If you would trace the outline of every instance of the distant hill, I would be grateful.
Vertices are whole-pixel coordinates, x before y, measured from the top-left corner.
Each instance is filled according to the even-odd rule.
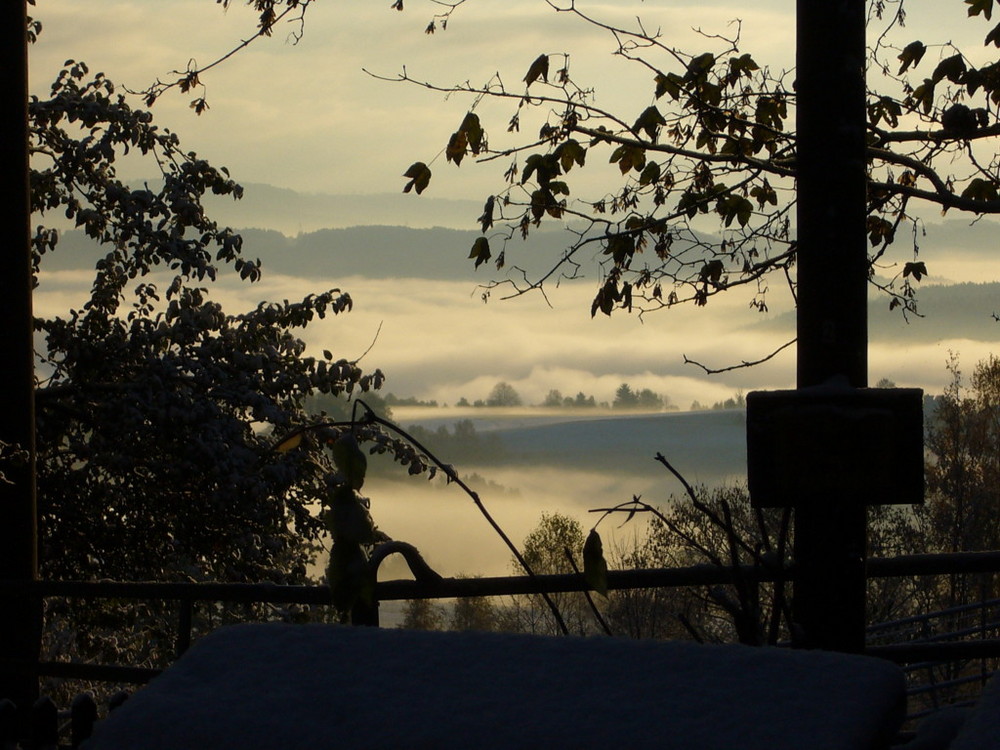
[[[899,309],[892,311],[888,309],[888,298],[883,295],[869,301],[869,340],[875,342],[909,344],[961,338],[982,341],[996,341],[1000,336],[1000,322],[993,318],[994,313],[1000,314],[1000,282],[987,282],[926,286],[918,289],[918,316],[911,316],[906,323]],[[795,330],[794,312],[788,312],[754,324],[758,330],[771,329]]]
[[[418,226],[418,215],[423,221],[474,214],[480,209],[475,201],[412,200],[410,195],[359,196],[311,195],[265,185],[248,185],[242,202],[212,196],[208,206],[220,222],[241,229],[246,257],[262,259],[265,272],[333,280],[349,276],[376,278],[405,278],[483,282],[502,276],[491,262],[476,270],[467,255],[479,232],[434,226]],[[918,293],[921,318],[913,317],[908,325],[902,323],[899,311],[889,312],[886,297],[874,297],[869,310],[871,341],[911,343],[957,338],[996,341],[1000,325],[991,315],[1000,312],[1000,284],[991,282],[978,284],[922,284]],[[994,220],[971,224],[965,219],[951,219],[928,226],[918,238],[923,250],[941,256],[975,261],[996,257],[1000,248],[1000,227]],[[556,225],[533,230],[526,244],[515,237],[508,259],[508,271],[515,262],[531,275],[544,272],[565,247],[568,235]],[[64,231],[57,251],[43,259],[46,270],[90,269],[105,252],[78,230]],[[753,328],[794,330],[792,312],[753,322]],[[503,247],[495,234],[491,240],[494,259]],[[291,223],[312,229],[290,229]]]
[[[499,461],[490,461],[491,465],[520,465],[586,469],[590,471],[606,471],[613,475],[662,476],[665,481],[674,481],[667,470],[654,459],[660,452],[691,482],[717,483],[746,475],[746,437],[745,416],[743,410],[726,410],[580,418],[555,423],[544,420],[539,424],[523,424],[523,417],[510,417],[514,427],[504,427],[501,415],[490,415],[488,434],[499,436],[504,448]]]
[[[472,200],[453,200],[424,195],[418,197],[412,194],[394,193],[359,195],[321,193],[307,193],[260,183],[243,183],[244,197],[236,202],[230,197],[208,195],[205,200],[206,207],[218,222],[228,226],[274,229],[292,237],[321,229],[386,224],[416,228],[446,227],[473,230],[486,196]]]
[[[443,228],[417,229],[395,226],[359,226],[350,228],[324,229],[289,237],[274,230],[240,229],[244,242],[243,256],[262,260],[264,271],[311,278],[320,277],[334,279],[355,275],[373,278],[416,278],[448,280],[486,281],[497,277],[497,270],[492,264],[477,271],[468,257],[470,248],[480,233]],[[51,270],[90,269],[105,252],[79,229],[63,232],[57,250],[43,260],[43,268]],[[515,239],[524,255],[539,260],[534,264],[539,267],[554,258],[564,246],[565,237],[559,229],[543,230],[532,233],[526,244]]]

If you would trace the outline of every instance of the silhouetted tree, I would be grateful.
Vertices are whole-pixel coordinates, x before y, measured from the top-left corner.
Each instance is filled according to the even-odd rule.
[[[429,599],[406,600],[404,608],[404,617],[399,627],[407,629],[420,630],[440,630],[444,629],[446,614],[443,608]]]
[[[560,391],[556,389],[552,389],[547,394],[541,405],[548,408],[557,407],[562,407],[564,404],[564,400]],[[571,398],[569,402],[573,402]]]
[[[638,408],[639,402],[638,396],[627,383],[622,383],[616,391],[614,400],[611,408],[625,410]]]
[[[582,555],[584,536],[579,522],[561,513],[543,513],[538,524],[525,538],[521,550],[525,559],[536,574],[574,573],[574,567],[565,553],[568,549],[578,569],[582,570]],[[537,595],[512,596],[497,613],[500,630],[556,635],[561,633],[548,608]],[[580,634],[594,632],[596,624],[583,594],[570,592],[550,595],[561,613],[571,633]],[[517,562],[512,560],[512,569],[519,570]]]
[[[495,407],[514,407],[522,405],[522,401],[520,396],[514,388],[507,382],[501,381],[496,384],[491,391],[486,401],[486,406]]]
[[[306,404],[312,394],[340,396],[379,387],[384,376],[377,370],[367,374],[355,363],[327,352],[308,354],[300,333],[311,321],[351,310],[351,296],[337,288],[306,294],[301,301],[263,302],[249,310],[229,314],[211,297],[211,283],[224,274],[251,284],[261,278],[260,262],[245,255],[241,236],[209,218],[202,203],[206,193],[239,199],[243,190],[228,174],[182,146],[176,134],[158,124],[101,73],[93,74],[85,63],[68,61],[47,93],[30,100],[31,206],[34,216],[33,260],[36,271],[62,249],[50,218],[68,219],[106,251],[94,268],[90,297],[81,308],[34,321],[38,334],[37,379],[38,502],[42,576],[52,579],[82,579],[305,582],[324,525],[315,510],[329,504],[331,492],[344,483],[325,448],[345,430],[334,426],[320,436],[305,436],[298,451],[274,451],[275,437],[317,418]],[[170,653],[172,621],[161,616],[167,605],[153,603],[129,610],[68,602],[48,612],[51,649],[63,643],[57,633],[76,633],[72,657],[155,665]],[[159,187],[132,188],[118,177],[118,163],[126,153],[143,158],[163,177]],[[369,425],[356,429],[358,438],[399,454],[419,470],[422,459]]]
[[[925,439],[929,455],[925,473],[927,488],[926,503],[913,510],[927,551],[968,551],[1000,549],[1000,515],[996,512],[1000,504],[1000,359],[992,355],[975,366],[969,388],[964,384],[957,357],[952,357],[948,364],[952,379],[938,403],[934,417],[929,422]],[[966,603],[978,597],[983,578],[960,575],[949,576],[942,607]]]

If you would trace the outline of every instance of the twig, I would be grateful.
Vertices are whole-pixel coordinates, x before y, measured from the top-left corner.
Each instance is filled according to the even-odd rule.
[[[711,375],[723,373],[743,368],[752,367],[768,361],[776,356],[776,355],[796,342],[798,338],[794,338],[782,345],[768,355],[760,359],[753,361],[748,361],[744,360],[739,364],[716,369],[712,369],[699,362],[689,359],[686,355],[682,355],[685,364],[691,364],[700,368],[707,374]]]
[[[613,632],[599,611],[589,591],[584,589],[583,593],[588,603],[595,618],[608,636],[613,636]],[[568,547],[564,547],[563,551],[573,570],[578,576],[581,572],[572,554]]]
[[[772,645],[777,643],[780,625],[780,618],[783,613],[790,626],[793,621],[791,610],[788,604],[785,592],[785,582],[782,578],[773,583],[774,598],[772,606],[772,613],[768,636],[768,643]],[[792,514],[792,508],[786,507],[783,511],[777,542],[776,559],[778,568],[783,570],[785,551]]]
[[[356,364],[362,360],[374,347],[380,334],[382,326],[385,321],[380,321],[376,332],[371,343],[368,347],[360,356],[353,360],[352,364]]]
[[[537,583],[537,576],[518,549],[488,511],[477,493],[468,486],[457,474],[452,466],[444,463],[420,442],[405,430],[389,421],[376,415],[369,405],[358,399],[353,403],[356,410],[359,405],[367,411],[361,420],[356,419],[349,422],[335,422],[327,421],[301,427],[288,433],[275,443],[273,450],[293,437],[308,431],[337,426],[349,426],[353,428],[359,423],[378,424],[396,433],[412,445],[440,470],[444,473],[450,482],[454,482],[471,498],[482,515],[510,550],[529,578]],[[569,636],[569,630],[559,610],[549,595],[543,591],[538,591],[540,595],[546,603],[563,634]]]
[[[703,637],[697,630],[687,617],[683,613],[679,613],[676,615],[678,620],[691,636],[696,643],[703,644],[705,642]]]
[[[454,482],[471,498],[482,515],[511,551],[515,558],[532,580],[537,581],[536,575],[518,549],[488,511],[477,493],[468,486],[458,475],[452,466],[444,463],[415,438],[400,427],[374,414],[368,405],[358,400],[369,412],[369,419],[373,422],[381,425],[395,432],[413,445],[431,461],[445,474],[449,481]],[[569,635],[569,631],[561,614],[549,595],[542,591],[538,591],[549,607],[556,621],[564,635]]]

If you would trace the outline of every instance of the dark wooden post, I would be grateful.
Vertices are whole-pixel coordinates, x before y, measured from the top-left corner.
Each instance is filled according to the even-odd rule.
[[[802,389],[837,379],[854,388],[867,387],[867,294],[868,262],[866,236],[865,0],[797,0],[796,124],[797,136],[798,343],[797,386]],[[865,615],[864,558],[866,541],[866,507],[854,497],[828,497],[821,487],[816,497],[802,498],[795,511],[795,561],[800,574],[793,596],[793,615],[814,646],[856,652],[862,650]]]
[[[10,483],[0,483],[0,578],[25,584],[21,590],[6,588],[0,600],[0,658],[29,662],[38,658],[40,615],[28,589],[37,576],[37,553],[34,457],[34,364],[31,295],[30,232],[27,109],[28,94],[27,74],[26,5],[25,0],[9,0],[0,4],[0,53],[3,63],[0,126],[0,181],[2,185],[2,244],[0,248],[0,347],[3,407],[0,411],[0,439],[28,451],[29,460],[4,470]],[[37,697],[37,679],[30,673],[5,667],[0,668],[0,698],[8,697],[26,712]]]

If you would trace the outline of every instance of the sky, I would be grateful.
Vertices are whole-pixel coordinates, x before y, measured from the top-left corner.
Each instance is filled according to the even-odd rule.
[[[340,205],[357,206],[360,195],[387,209],[358,212],[365,222],[393,224],[409,201],[402,224],[473,229],[484,196],[498,189],[505,163],[446,165],[442,150],[470,104],[418,86],[380,81],[364,70],[389,78],[404,69],[414,78],[442,84],[483,83],[498,71],[512,89],[538,54],[568,52],[574,78],[594,87],[598,105],[637,114],[650,103],[650,74],[613,56],[613,39],[538,0],[471,0],[457,10],[446,32],[423,33],[435,7],[427,0],[406,0],[404,13],[391,10],[389,0],[318,1],[309,9],[302,41],[289,43],[290,28],[280,28],[202,78],[210,109],[199,117],[188,107],[191,95],[167,94],[153,108],[158,123],[180,134],[184,147],[231,171],[236,181],[288,189],[281,217],[256,211],[250,198],[227,211],[225,222],[278,229],[288,234],[350,223]],[[317,322],[303,334],[311,350],[354,359],[374,345],[361,365],[386,371],[386,391],[454,404],[459,397],[484,398],[499,379],[513,384],[527,403],[538,403],[553,388],[610,401],[620,382],[666,394],[680,408],[722,400],[739,391],[793,387],[794,349],[760,366],[708,378],[684,360],[685,355],[714,368],[759,359],[794,336],[788,293],[774,282],[767,316],[749,312],[746,298],[736,291],[716,298],[705,308],[682,307],[646,317],[589,315],[594,279],[509,301],[479,299],[485,270],[473,274],[466,247],[441,249],[470,267],[467,281],[382,278],[301,278],[273,265],[253,287],[224,279],[214,293],[231,313],[251,308],[264,299],[294,299],[335,285],[350,292],[356,303],[351,314]],[[82,60],[128,88],[139,90],[193,60],[204,65],[254,33],[255,16],[238,0],[224,12],[220,4],[204,0],[39,0],[33,12],[43,23],[42,37],[30,51],[32,89],[42,95],[66,59]],[[793,66],[793,0],[578,1],[576,6],[614,23],[633,24],[637,13],[671,43],[690,50],[709,46],[698,34],[731,34],[739,17],[744,48],[775,72]],[[463,498],[425,489],[420,502],[403,502],[396,487],[374,487],[377,521],[391,533],[435,552],[430,561],[444,573],[506,573],[509,556]],[[520,496],[499,499],[501,522],[517,540],[536,524],[540,507],[570,513],[589,526],[586,508],[640,494],[657,503],[679,489],[666,482],[654,488],[626,477],[549,471],[520,472],[490,478],[521,490]],[[964,371],[995,349],[996,340],[888,335],[870,343],[870,377],[939,392],[950,379],[944,365],[953,351],[961,355]],[[920,242],[932,283],[1000,280],[1000,241],[956,246],[957,232],[928,211],[928,236]],[[901,42],[950,40],[977,52],[987,28],[982,19],[967,20],[961,0],[906,0],[909,20]],[[44,273],[34,304],[39,315],[57,314],[84,303],[91,275],[73,270]],[[423,196],[401,195],[404,170],[418,159],[430,164],[436,176]],[[130,181],[155,178],[146,162],[124,160],[119,174]],[[617,168],[590,164],[591,187],[616,176]],[[483,122],[507,123],[511,110],[482,105]],[[439,543],[441,524],[454,522],[464,530],[444,548]],[[508,137],[501,126],[490,128],[491,146],[502,146]]]
[[[405,68],[412,77],[441,84],[483,83],[497,71],[513,90],[538,53],[570,52],[570,72],[582,85],[594,85],[599,106],[638,114],[650,101],[650,72],[612,56],[612,37],[564,13],[553,12],[543,0],[471,0],[457,9],[447,29],[428,36],[423,31],[436,6],[427,0],[407,0],[403,13],[391,10],[389,2],[342,0],[312,3],[307,14],[304,37],[295,45],[287,37],[299,27],[287,23],[202,79],[211,110],[199,118],[188,107],[190,96],[169,95],[155,106],[158,118],[181,133],[187,146],[232,169],[242,181],[267,183],[306,192],[355,193],[397,192],[402,186],[401,172],[415,160],[431,163],[461,121],[469,102],[412,86],[377,81],[363,71],[391,77]],[[203,65],[229,50],[238,40],[251,37],[256,17],[243,1],[235,0],[227,10],[207,0],[39,0],[36,14],[45,24],[41,40],[32,51],[32,81],[43,88],[66,58],[81,59],[129,88],[138,89],[193,60]],[[660,28],[666,41],[683,49],[711,48],[692,28],[708,34],[732,35],[734,19],[741,19],[743,48],[775,71],[793,66],[794,25],[792,0],[637,2],[633,0],[579,1],[576,6],[602,20],[634,26],[636,14],[650,28]],[[965,20],[965,6],[958,0],[907,0],[908,24],[900,39],[951,40],[977,54],[988,26],[982,19]],[[485,196],[504,169],[496,164],[457,169],[440,159],[436,173],[449,179],[436,179],[429,195],[468,198],[471,185]],[[489,132],[494,147],[507,138],[501,126]],[[511,110],[504,104],[498,122],[505,124]]]
[[[436,157],[469,104],[411,85],[376,81],[365,69],[390,77],[405,67],[411,76],[440,83],[483,82],[496,71],[515,83],[538,52],[570,51],[572,72],[581,82],[595,82],[599,104],[614,109],[644,107],[649,96],[649,74],[614,57],[611,37],[537,0],[471,0],[456,11],[446,32],[422,33],[436,5],[409,0],[403,13],[367,0],[310,5],[303,38],[295,45],[287,38],[294,26],[257,42],[202,79],[211,110],[197,117],[188,106],[191,97],[171,92],[153,108],[159,123],[180,133],[184,146],[231,170],[237,181],[266,183],[304,193],[400,195],[403,169],[417,159],[431,163],[436,175],[425,196],[404,196],[426,207],[426,225],[455,223],[453,205],[443,205],[438,223],[435,199],[479,199],[498,187],[498,164],[452,166]],[[263,283],[253,288],[223,286],[222,296],[243,308],[266,298],[294,298],[322,283],[348,288],[358,304],[351,316],[318,326],[305,335],[311,344],[356,356],[378,337],[367,363],[389,373],[388,390],[452,403],[460,396],[482,398],[499,378],[512,382],[528,401],[541,400],[549,389],[583,390],[607,401],[622,380],[668,394],[680,406],[726,398],[738,389],[791,386],[794,376],[791,349],[769,365],[708,380],[682,359],[685,355],[716,367],[762,356],[792,337],[792,331],[756,325],[760,318],[745,311],[747,300],[730,292],[703,310],[674,310],[640,321],[633,316],[589,319],[592,284],[554,289],[547,302],[538,296],[481,305],[473,273],[469,282],[409,283],[366,279],[301,280],[270,267]],[[40,0],[36,14],[44,24],[40,42],[31,50],[32,87],[41,92],[67,58],[83,60],[131,89],[140,89],[190,60],[210,61],[252,34],[256,17],[243,3],[234,2],[225,13],[220,4],[197,0]],[[776,70],[792,65],[793,21],[791,0],[732,1],[648,3],[610,1],[576,4],[599,18],[628,25],[639,12],[647,28],[660,27],[666,41],[688,48],[701,43],[693,26],[708,34],[732,34],[732,19],[741,18],[743,47]],[[888,377],[900,384],[939,389],[948,380],[943,365],[951,349],[973,363],[991,347],[957,339],[907,350],[872,345],[871,378]],[[907,0],[908,22],[903,38],[949,39],[981,48],[982,19],[967,20],[959,1]],[[935,244],[948,240],[940,231],[922,249],[934,281],[997,280],[999,267],[992,255],[934,255]],[[150,177],[148,164],[125,162],[121,174],[132,179]],[[790,308],[788,297],[776,284],[771,298],[772,316]],[[506,135],[492,133],[494,147]]]

